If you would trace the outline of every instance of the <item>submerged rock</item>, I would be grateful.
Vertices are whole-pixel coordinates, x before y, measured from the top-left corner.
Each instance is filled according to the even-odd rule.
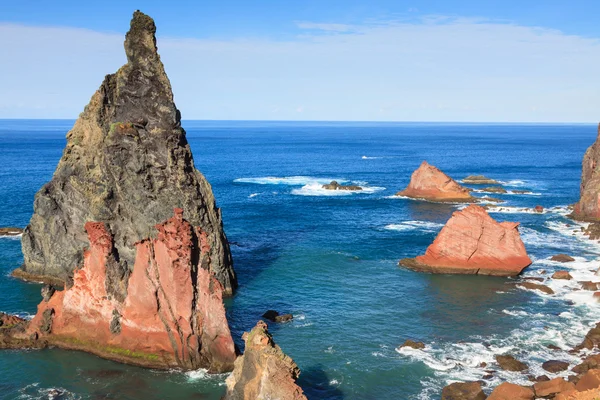
[[[583,158],[582,167],[582,171],[580,189],[580,197],[579,202],[575,204],[573,211],[571,215],[574,219],[589,221],[596,221],[600,220],[600,171],[597,167],[600,160],[600,124],[598,127],[598,137],[594,143],[587,149]]]
[[[425,254],[412,259],[402,259],[400,264],[408,268],[419,271],[435,273],[468,274],[507,276],[517,275],[531,263],[518,231],[519,223],[511,222],[496,222],[481,206],[471,205],[463,210],[454,212],[451,218],[442,229],[434,241],[427,249]]]
[[[306,396],[296,382],[300,373],[299,369],[292,359],[283,353],[280,347],[276,345],[268,331],[267,324],[260,320],[255,327],[248,333],[243,334],[243,338],[246,344],[244,355],[239,357],[235,362],[235,367],[232,374],[226,380],[227,389],[223,400],[279,399],[284,400],[306,400]]]
[[[471,175],[469,176],[468,176],[462,180],[463,183],[474,184],[498,184],[501,183],[493,179],[486,177],[483,175]]]
[[[115,73],[108,75],[67,135],[67,144],[51,181],[43,186],[35,197],[33,216],[22,237],[24,264],[14,276],[55,283],[68,281],[74,270],[82,264],[87,238],[84,226],[87,221],[99,221],[108,225],[114,237],[115,262],[121,270],[131,272],[136,256],[136,243],[147,237],[155,225],[167,219],[175,207],[183,208],[190,223],[201,228],[210,246],[209,267],[223,287],[225,294],[231,294],[237,285],[228,244],[223,230],[220,210],[216,206],[211,186],[200,172],[195,169],[193,158],[184,130],[181,126],[181,114],[174,104],[171,86],[157,51],[154,20],[136,10],[124,43],[128,62]]]
[[[212,372],[231,371],[236,355],[235,348],[227,322],[222,298],[223,288],[210,269],[211,244],[208,234],[199,227],[194,227],[183,218],[183,210],[175,208],[175,216],[155,227],[158,232],[156,239],[147,238],[136,243],[136,256],[133,271],[120,269],[112,236],[104,222],[88,222],[85,227],[89,237],[89,249],[84,252],[84,266],[75,272],[72,286],[66,290],[53,292],[49,300],[42,301],[27,330],[30,335],[34,335],[57,347],[86,351],[102,357],[126,363],[155,368],[177,368],[187,370],[206,368]]]
[[[444,387],[442,393],[441,400],[485,400],[487,396],[486,396],[481,387],[481,382],[456,382]]]
[[[359,191],[363,190],[363,188],[359,186],[355,185],[341,185],[336,181],[332,181],[328,184],[326,184],[322,186],[323,189],[332,190],[338,190],[355,191]]]
[[[15,227],[0,227],[0,237],[5,236],[17,236],[22,234],[23,233],[23,229]]]
[[[436,167],[423,161],[419,168],[413,172],[410,182],[406,189],[395,194],[398,196],[404,196],[412,198],[423,199],[436,202],[474,202],[478,200],[470,195],[470,191],[459,184]]]

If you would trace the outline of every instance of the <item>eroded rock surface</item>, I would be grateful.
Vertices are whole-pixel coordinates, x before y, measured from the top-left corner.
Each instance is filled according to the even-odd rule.
[[[136,256],[133,271],[123,269],[117,259],[112,234],[104,222],[88,222],[85,227],[89,237],[89,249],[84,252],[84,266],[74,272],[72,287],[54,292],[39,304],[37,313],[27,328],[28,335],[39,338],[59,347],[87,351],[103,357],[127,363],[156,368],[178,368],[186,370],[206,368],[213,372],[231,371],[236,355],[235,348],[227,322],[222,298],[223,288],[210,269],[211,244],[208,234],[199,227],[194,227],[183,218],[183,210],[175,208],[175,216],[155,227],[158,232],[156,239],[146,238],[136,243]]]
[[[470,205],[463,210],[454,212],[451,218],[442,229],[434,241],[427,249],[425,254],[412,259],[403,259],[399,263],[408,268],[423,272],[461,274],[474,274],[504,276],[518,275],[524,268],[531,264],[531,260],[528,256],[518,230],[519,223],[513,222],[497,222],[481,207],[477,205]]]
[[[233,373],[226,379],[227,390],[223,400],[249,400],[262,399],[303,400],[307,399],[302,390],[296,383],[300,370],[291,358],[283,353],[280,347],[276,345],[268,331],[267,324],[260,320],[255,327],[248,333],[244,334],[243,338],[246,344],[244,355],[235,360],[235,367]]]
[[[175,207],[183,208],[191,224],[202,229],[210,246],[209,267],[223,287],[225,294],[231,294],[237,285],[229,248],[222,226],[221,214],[215,203],[211,187],[202,174],[195,168],[191,151],[181,124],[181,114],[174,104],[172,89],[157,51],[154,20],[136,10],[124,45],[128,62],[115,73],[108,75],[67,135],[67,145],[51,181],[43,186],[35,197],[34,214],[22,237],[24,264],[14,275],[25,279],[53,282],[69,281],[74,269],[82,264],[87,238],[84,226],[87,221],[100,221],[109,225],[114,238],[115,262],[119,263],[122,270],[132,271],[136,255],[136,243],[154,233],[154,225],[168,219]]]
[[[475,202],[477,199],[471,196],[469,189],[465,188],[440,170],[434,166],[429,164],[424,160],[419,168],[413,172],[409,185],[403,190],[395,194],[398,196],[404,196],[412,198],[423,199],[436,202]]]
[[[600,140],[597,139],[587,150],[584,155],[582,165],[582,171],[580,189],[580,198],[579,202],[575,204],[572,217],[580,220],[591,221],[600,221],[600,171],[597,167],[600,160]],[[600,138],[600,124],[597,131]]]

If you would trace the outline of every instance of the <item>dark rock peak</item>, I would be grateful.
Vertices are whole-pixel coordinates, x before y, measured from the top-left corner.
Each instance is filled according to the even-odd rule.
[[[129,63],[139,63],[143,65],[146,60],[154,59],[158,60],[158,56],[155,36],[156,30],[156,26],[152,18],[138,10],[136,10],[133,15],[130,25],[130,31],[126,34],[125,45],[125,49],[127,57]]]

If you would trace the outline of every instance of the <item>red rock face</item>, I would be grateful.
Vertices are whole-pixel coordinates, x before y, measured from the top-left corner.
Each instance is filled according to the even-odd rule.
[[[531,264],[531,260],[528,256],[518,231],[518,222],[503,222],[499,223],[489,216],[485,209],[476,205],[471,205],[463,210],[455,212],[426,251],[425,255],[419,256],[413,259],[403,259],[400,263],[409,268],[421,271],[439,273],[474,274],[504,276],[518,275],[524,268]]]
[[[85,227],[91,246],[84,254],[84,266],[74,273],[72,288],[55,293],[47,302],[42,302],[29,328],[30,332],[49,339],[50,343],[62,347],[84,350],[108,358],[129,363],[158,368],[196,369],[202,367],[214,372],[231,371],[236,355],[222,300],[223,287],[210,271],[210,249],[205,231],[193,227],[185,220],[181,209],[175,209],[175,216],[156,226],[158,233],[156,239],[146,239],[136,244],[136,257],[133,271],[121,280],[113,277],[114,257],[112,237],[104,223],[88,222]],[[126,290],[123,300],[118,294]]]
[[[410,183],[406,189],[397,193],[396,195],[424,199],[431,201],[444,202],[472,202],[476,199],[471,196],[469,190],[461,186],[454,180],[435,167],[423,161],[419,168],[412,174]]]
[[[582,166],[582,172],[580,190],[580,201],[575,204],[574,211],[572,215],[575,219],[590,221],[600,221],[600,171],[596,168],[600,159],[600,124],[598,130],[598,137],[593,145],[588,148],[584,156]]]

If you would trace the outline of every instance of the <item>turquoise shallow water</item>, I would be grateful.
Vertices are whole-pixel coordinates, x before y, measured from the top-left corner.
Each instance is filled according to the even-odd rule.
[[[270,327],[276,341],[303,370],[300,382],[310,399],[436,399],[447,382],[462,379],[480,379],[492,365],[493,354],[512,351],[532,365],[551,357],[544,344],[573,345],[580,341],[589,325],[600,320],[600,311],[589,294],[573,292],[567,283],[551,283],[557,294],[552,297],[514,288],[506,278],[441,276],[414,273],[397,267],[398,259],[422,253],[458,205],[441,205],[389,197],[407,185],[412,171],[425,159],[457,179],[480,173],[502,180],[508,190],[529,189],[533,195],[493,195],[505,199],[502,212],[492,213],[496,219],[520,221],[522,236],[534,263],[525,274],[539,277],[539,271],[565,268],[546,259],[561,251],[578,257],[569,267],[578,281],[593,278],[592,267],[598,269],[597,248],[574,233],[578,227],[565,219],[566,206],[577,200],[582,154],[595,138],[594,125],[385,124],[367,123],[184,122],[197,166],[211,182],[231,245],[241,288],[227,303],[229,320],[236,342],[241,345],[241,333],[251,328],[267,308],[295,314],[294,322]],[[81,353],[56,350],[22,352],[0,351],[0,397],[28,399],[57,398],[74,399],[218,399],[224,391],[224,376],[207,376],[202,370],[191,373],[149,371],[117,364]],[[0,226],[25,226],[31,216],[34,193],[50,178],[64,148],[64,136],[74,121],[0,120]],[[40,298],[38,285],[16,281],[7,275],[22,262],[19,240],[0,239],[0,311],[33,314]],[[334,194],[320,190],[320,185],[333,179],[367,186],[363,193]],[[427,342],[425,351],[395,350],[407,337]],[[542,215],[522,211],[538,204],[551,209]],[[488,387],[504,379],[523,379],[500,371]],[[566,352],[551,356],[571,360]],[[478,367],[482,361],[491,364],[486,368]]]

